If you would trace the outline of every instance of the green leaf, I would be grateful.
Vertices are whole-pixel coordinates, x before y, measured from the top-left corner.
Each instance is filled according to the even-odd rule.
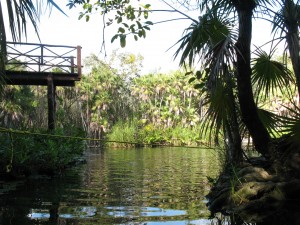
[[[143,28],[142,33],[142,35],[145,39],[146,37],[146,32]]]
[[[135,25],[136,24],[132,24],[129,29],[131,29],[129,30],[133,33],[135,33],[135,27],[134,29]]]
[[[197,83],[199,84],[195,84],[194,87],[196,89],[201,89],[206,85],[203,83]]]
[[[142,30],[139,30],[138,32],[138,36],[141,37],[143,36]]]
[[[193,73],[192,71],[188,71],[190,72],[186,72],[185,75],[186,76],[187,76]]]
[[[197,71],[196,74],[197,79],[201,79],[202,75],[200,71]]]
[[[123,34],[124,32],[125,34],[125,29],[121,27],[119,27],[118,32]]]
[[[146,4],[144,7],[146,9],[148,9],[152,6],[150,4]]]
[[[138,40],[138,36],[136,35],[134,35],[135,42],[136,41]]]
[[[111,43],[113,43],[115,39],[117,39],[119,35],[117,34],[113,36],[111,40]]]
[[[129,25],[125,23],[121,23],[125,26],[123,27],[129,28]]]
[[[142,29],[142,26],[140,22],[138,21],[136,21],[137,24],[139,29]]]
[[[144,14],[144,18],[147,19],[148,17],[148,11],[145,11]]]
[[[191,77],[188,82],[189,83],[191,83],[197,79],[195,77]]]
[[[147,26],[144,26],[144,29],[149,30],[151,29]]]
[[[122,21],[122,17],[118,17],[117,22],[117,23],[121,23]]]
[[[153,25],[153,22],[149,21],[144,22],[148,25]]]
[[[126,35],[121,35],[120,38],[120,44],[123,49],[126,45]]]

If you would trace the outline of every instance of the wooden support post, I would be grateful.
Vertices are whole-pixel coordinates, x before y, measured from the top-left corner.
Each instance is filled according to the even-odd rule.
[[[77,68],[78,72],[77,70],[78,74],[78,78],[81,79],[81,72],[82,74],[81,65],[81,46],[77,46]]]
[[[74,71],[74,58],[72,57],[70,58],[71,64],[71,72],[73,75]]]
[[[47,89],[48,107],[48,130],[52,131],[53,130],[55,129],[55,110],[56,106],[55,97],[55,93],[56,89],[53,80],[53,76],[52,74],[48,76],[47,81],[48,88]]]

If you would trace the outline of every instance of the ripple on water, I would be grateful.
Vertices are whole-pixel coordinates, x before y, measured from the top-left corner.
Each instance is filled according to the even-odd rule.
[[[99,154],[94,154],[87,160],[87,164],[71,170],[69,175],[59,178],[29,181],[16,190],[0,195],[0,207],[5,209],[3,214],[0,213],[0,221],[11,221],[11,224],[20,225],[25,218],[29,221],[25,224],[34,225],[41,221],[45,222],[54,218],[60,221],[56,224],[82,224],[97,225],[101,224],[120,225],[145,225],[201,225],[211,224],[211,220],[207,220],[209,213],[205,205],[205,196],[209,188],[207,177],[214,177],[218,170],[218,160],[209,150],[195,149],[183,150],[179,149],[156,148],[139,150],[133,149],[99,151]]]

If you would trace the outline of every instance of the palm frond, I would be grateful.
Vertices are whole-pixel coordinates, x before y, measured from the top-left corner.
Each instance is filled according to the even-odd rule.
[[[180,44],[174,55],[174,59],[181,55],[180,64],[183,65],[185,61],[189,61],[188,62],[190,66],[194,63],[194,60],[198,57],[204,59],[205,55],[213,48],[229,36],[232,32],[232,22],[226,19],[222,18],[210,13],[204,15],[199,18],[199,22],[193,23],[185,30],[185,35],[175,44]]]
[[[28,20],[35,30],[35,31],[38,36],[38,26],[37,26],[41,12],[41,6],[43,5],[43,1],[23,0],[22,1],[16,0],[6,0],[6,6],[8,18],[9,29],[10,29],[13,41],[21,41],[22,34],[27,38],[27,32]],[[46,0],[47,6],[51,8],[53,6],[62,13],[66,15],[60,7],[52,0]],[[5,27],[1,27],[1,32],[5,31]],[[3,9],[1,6],[1,15],[3,15]],[[4,22],[4,17],[3,20]]]
[[[268,131],[274,138],[279,136],[281,133],[281,125],[283,117],[269,111],[261,108],[258,108],[258,113],[259,117],[264,125]]]
[[[12,36],[13,41],[20,41],[22,33],[24,33],[26,37],[27,33],[26,26],[27,26],[27,22],[26,17],[28,17],[34,28],[37,29],[38,14],[38,13],[34,4],[31,0],[21,1],[13,0],[11,1],[7,1],[7,7],[9,22],[9,24]]]
[[[280,38],[281,37],[284,38],[286,32],[287,34],[288,30],[287,26],[292,26],[296,25],[299,26],[300,24],[300,4],[299,6],[300,1],[298,0],[295,2],[292,0],[285,0],[287,1],[282,1],[279,7],[281,7],[280,8],[277,13],[274,14],[272,23],[273,23],[272,31],[274,34],[278,34]]]
[[[204,104],[209,106],[203,118],[203,122],[201,128],[200,134],[205,137],[207,133],[208,135],[209,141],[212,142],[212,140],[217,141],[219,136],[222,132],[225,125],[230,123],[230,117],[235,109],[234,105],[234,101],[228,91],[228,86],[224,83],[218,82],[215,86],[214,91],[209,91],[209,90],[205,93],[205,97]]]
[[[228,75],[232,76],[234,74],[229,72],[234,70],[234,65],[236,53],[235,44],[235,39],[232,39],[232,35],[228,35],[228,36],[213,47],[205,56],[205,61],[203,64],[206,69],[206,71],[208,74],[209,79],[210,87],[215,83],[215,80],[220,79],[227,80],[226,76]]]
[[[294,82],[294,77],[293,79],[292,73],[285,65],[280,62],[271,59],[274,51],[269,54],[262,50],[263,49],[258,49],[255,53],[257,57],[251,62],[253,63],[252,70],[252,82],[254,87],[256,87],[256,91],[258,95],[262,95],[265,98],[269,96],[270,94],[274,94],[277,90],[283,91],[284,87],[288,87],[290,82]],[[279,90],[278,87],[282,87]]]
[[[281,128],[283,133],[288,134],[289,137],[291,141],[295,142],[296,141],[299,145],[300,143],[300,108],[294,103],[292,103],[292,107],[285,107],[288,112],[289,116],[287,116],[283,117],[282,122],[283,120]]]

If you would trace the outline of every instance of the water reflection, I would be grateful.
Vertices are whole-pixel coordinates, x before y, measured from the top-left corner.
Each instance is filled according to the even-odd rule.
[[[98,224],[145,224],[149,225],[170,224],[210,224],[214,222],[208,219],[209,213],[205,205],[204,197],[210,189],[207,180],[207,176],[213,177],[218,175],[219,161],[217,154],[211,150],[204,149],[156,148],[154,149],[121,149],[115,150],[109,149],[105,150],[93,149],[89,152],[87,163],[71,170],[63,177],[52,179],[31,179],[16,189],[0,196],[0,224],[28,225],[37,224],[87,224],[91,225]]]

